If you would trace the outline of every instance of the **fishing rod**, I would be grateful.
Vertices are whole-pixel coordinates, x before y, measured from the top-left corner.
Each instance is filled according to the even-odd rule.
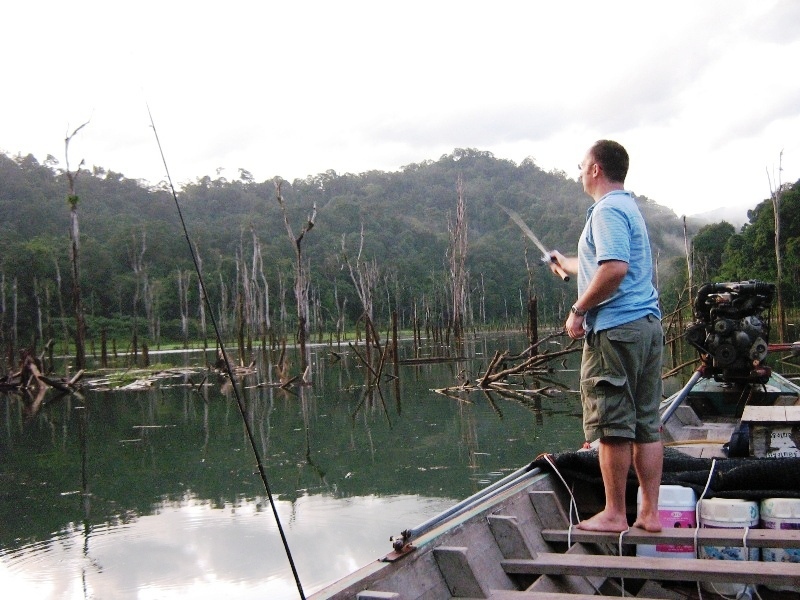
[[[209,312],[210,318],[225,366],[226,373],[230,380],[232,388],[246,431],[247,436],[258,467],[259,474],[265,489],[269,502],[296,584],[301,599],[305,600],[305,596],[295,564],[276,507],[266,473],[251,426],[248,420],[244,403],[238,391],[225,347],[208,296],[197,257],[194,250],[172,180],[163,150],[149,105],[146,103],[149,118],[165,170],[167,179],[183,231],[201,288],[204,301]]]

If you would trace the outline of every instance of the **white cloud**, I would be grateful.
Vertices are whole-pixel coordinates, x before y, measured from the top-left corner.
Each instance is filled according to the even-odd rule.
[[[70,148],[74,156],[132,177],[158,182],[164,174],[144,105],[151,106],[174,179],[180,183],[226,168],[228,178],[244,167],[260,180],[278,174],[290,179],[333,169],[339,172],[394,169],[450,152],[457,147],[475,147],[518,162],[531,155],[543,169],[558,168],[574,177],[574,165],[595,138],[618,138],[632,153],[629,187],[681,213],[724,205],[756,203],[769,193],[764,172],[784,149],[784,182],[800,178],[800,86],[793,74],[800,59],[800,36],[796,30],[798,3],[788,0],[754,3],[745,0],[677,1],[656,5],[627,0],[600,3],[582,0],[554,3],[495,2],[330,2],[261,3],[236,0],[228,3],[143,1],[122,6],[86,0],[67,4],[51,1],[7,7],[0,33],[7,62],[0,120],[0,150],[63,158],[63,140],[67,129],[92,118]]]

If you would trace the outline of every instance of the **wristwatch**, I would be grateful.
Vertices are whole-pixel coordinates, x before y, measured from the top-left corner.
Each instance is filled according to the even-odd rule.
[[[587,311],[588,310],[578,308],[576,304],[571,307],[571,312],[577,316],[578,316],[582,317],[586,315]]]

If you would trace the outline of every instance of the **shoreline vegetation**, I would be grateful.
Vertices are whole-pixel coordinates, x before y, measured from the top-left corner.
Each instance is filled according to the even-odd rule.
[[[55,383],[71,390],[73,373],[94,369],[148,368],[160,352],[218,351],[217,335],[224,341],[230,370],[251,368],[258,353],[268,354],[280,382],[308,381],[309,347],[330,346],[333,355],[351,351],[369,373],[368,384],[380,379],[385,366],[407,361],[453,360],[470,336],[496,331],[525,331],[534,344],[539,330],[561,326],[575,295],[574,282],[558,281],[540,261],[530,258],[526,239],[499,207],[508,206],[534,227],[548,247],[567,249],[579,238],[588,201],[579,184],[560,172],[543,172],[531,158],[517,164],[474,149],[457,149],[451,154],[390,173],[324,174],[290,182],[278,179],[257,183],[244,170],[238,180],[204,177],[171,191],[164,185],[150,187],[103,168],[63,167],[51,156],[42,165],[33,157],[0,155],[0,206],[8,217],[0,226],[0,346],[5,354],[0,369],[6,385],[26,386],[37,376],[65,375]],[[782,342],[796,339],[800,224],[800,190],[796,184],[780,186],[748,215],[750,222],[738,233],[727,222],[700,228],[644,196],[636,197],[651,233],[672,373],[685,369],[682,335],[692,318],[689,298],[701,281],[775,280],[778,290],[772,337]],[[414,349],[408,357],[397,356],[397,340],[411,338]],[[179,228],[172,199],[186,210],[188,230]],[[53,200],[66,197],[66,206],[56,209]],[[206,362],[220,368],[221,356]]]

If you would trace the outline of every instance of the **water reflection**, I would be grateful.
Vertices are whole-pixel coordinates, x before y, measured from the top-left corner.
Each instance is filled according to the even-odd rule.
[[[203,357],[179,357],[182,370],[131,387],[125,392],[97,389],[53,402],[44,401],[33,419],[25,418],[25,403],[12,396],[0,396],[0,453],[0,587],[45,598],[251,597],[296,598],[297,592],[232,391],[205,370]],[[494,346],[482,340],[463,350],[466,359],[442,364],[402,365],[398,382],[365,389],[363,368],[344,351],[336,360],[325,347],[313,354],[314,384],[284,390],[272,381],[266,365],[240,383],[242,398],[304,589],[310,592],[389,551],[389,536],[423,521],[532,459],[540,451],[577,447],[582,440],[577,396],[567,393],[555,398],[504,398],[487,392],[456,400],[431,391],[481,373]],[[557,376],[566,389],[576,389],[574,370]]]
[[[0,563],[0,587],[34,598],[175,598],[294,598],[298,595],[292,579],[286,577],[288,566],[273,519],[261,498],[215,508],[207,501],[189,497],[154,505],[152,515],[130,516],[126,521],[99,525],[86,532],[79,526],[58,531],[47,543],[35,542],[2,555]],[[331,580],[362,565],[365,549],[375,556],[387,551],[387,541],[396,526],[393,517],[418,518],[423,514],[432,516],[451,504],[453,500],[407,496],[349,498],[343,501],[324,495],[306,495],[293,502],[277,501],[278,513],[294,545],[304,550],[294,556],[305,591],[309,593]]]

